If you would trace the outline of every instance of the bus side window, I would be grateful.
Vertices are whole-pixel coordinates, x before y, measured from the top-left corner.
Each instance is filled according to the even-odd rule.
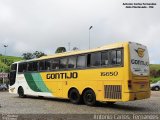
[[[122,50],[117,50],[117,64],[121,65],[122,63]]]
[[[45,61],[40,61],[39,64],[39,70],[41,71],[45,70]]]
[[[33,65],[32,61],[31,63],[30,61],[27,65],[28,67],[28,71],[32,71]]]
[[[110,52],[111,64],[111,65],[115,65],[116,63],[116,50],[111,50]]]
[[[32,71],[38,71],[38,62],[33,62],[33,67]]]
[[[109,64],[109,52],[108,51],[104,51],[103,53],[102,51],[102,58],[101,62],[102,66],[108,66]]]
[[[67,66],[67,58],[61,58],[60,60],[60,64],[59,68],[62,69],[63,69],[67,68],[68,64]]]
[[[86,55],[79,55],[77,58],[77,68],[85,68],[86,66]]]
[[[27,63],[23,63],[23,72],[26,72],[27,70]]]
[[[56,70],[59,69],[59,60],[58,59],[55,59],[51,60],[51,68],[52,70]]]
[[[23,71],[23,63],[19,63],[18,66],[18,73],[24,72]]]
[[[87,67],[90,67],[91,63],[91,54],[88,54],[87,57]]]
[[[50,60],[46,60],[45,63],[45,70],[50,70],[51,68],[51,61]]]
[[[70,56],[68,59],[68,68],[76,68],[76,56]]]
[[[99,52],[95,52],[97,53],[91,53],[90,66],[100,66],[101,64],[101,53]]]
[[[111,65],[118,65],[122,64],[122,52],[121,51],[123,50],[112,50],[110,51]]]

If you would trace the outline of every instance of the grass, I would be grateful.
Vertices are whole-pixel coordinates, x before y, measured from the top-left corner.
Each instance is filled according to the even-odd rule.
[[[150,64],[150,70],[156,70],[156,71],[160,70],[160,64]],[[150,79],[152,83],[154,83],[158,81],[160,81],[160,77],[156,77],[156,78],[152,76],[151,75]]]
[[[160,77],[155,77],[157,78],[151,77],[150,76],[151,83],[154,83],[160,81]]]
[[[14,62],[22,60],[22,57],[9,56],[0,56],[0,60],[6,58],[4,59],[11,60]]]
[[[150,64],[150,70],[160,70],[160,64]]]

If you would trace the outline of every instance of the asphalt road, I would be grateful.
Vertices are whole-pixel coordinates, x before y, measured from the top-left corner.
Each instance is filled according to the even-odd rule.
[[[160,114],[160,91],[153,91],[151,97],[151,98],[143,100],[134,101],[128,102],[122,103],[124,102],[117,102],[115,105],[111,106],[106,105],[108,104],[102,103],[98,103],[97,106],[92,107],[81,104],[82,105],[76,105],[72,104],[67,100],[57,99],[45,98],[31,97],[23,98],[19,98],[18,95],[11,94],[7,92],[0,92],[0,113],[3,114],[107,114],[111,113],[122,114],[132,114],[147,113]]]

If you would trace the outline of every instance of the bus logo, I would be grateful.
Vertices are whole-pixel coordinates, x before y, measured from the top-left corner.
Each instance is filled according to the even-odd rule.
[[[136,50],[135,48],[136,53],[137,51],[138,56],[142,58],[144,55],[144,53],[145,49],[139,48]]]

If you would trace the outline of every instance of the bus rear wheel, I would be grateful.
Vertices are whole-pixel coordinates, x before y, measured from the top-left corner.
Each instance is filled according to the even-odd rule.
[[[69,99],[71,103],[75,104],[79,104],[81,101],[81,96],[78,91],[77,89],[71,89],[69,92]]]
[[[89,106],[94,106],[96,103],[96,96],[93,90],[89,89],[85,91],[84,90],[83,99],[84,103]]]
[[[18,94],[20,98],[24,98],[25,97],[23,87],[19,87],[18,90]]]

